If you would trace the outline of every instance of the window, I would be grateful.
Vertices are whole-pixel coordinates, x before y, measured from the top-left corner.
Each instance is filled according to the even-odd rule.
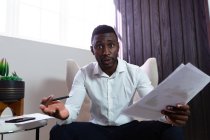
[[[113,0],[0,0],[0,34],[15,37],[50,43],[85,49],[89,49],[90,43],[91,34],[94,27],[100,24],[107,24],[115,27],[115,8]]]
[[[5,28],[6,30],[6,21],[7,7],[7,0],[1,0],[0,5],[0,32],[6,33],[4,32],[6,32]]]

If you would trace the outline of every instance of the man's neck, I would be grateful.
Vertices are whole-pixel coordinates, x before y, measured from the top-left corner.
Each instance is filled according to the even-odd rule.
[[[101,66],[102,71],[105,73],[109,76],[111,76],[116,70],[117,69],[118,61],[111,67],[109,68],[102,68]]]

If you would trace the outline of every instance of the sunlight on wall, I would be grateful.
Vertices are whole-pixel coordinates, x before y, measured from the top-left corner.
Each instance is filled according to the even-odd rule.
[[[2,0],[0,3],[1,3],[0,6],[0,32],[5,32],[6,26],[6,10],[7,6],[6,8],[7,4],[6,6],[6,0]]]
[[[209,16],[210,14],[210,0],[208,0],[208,4]]]
[[[38,41],[56,44],[79,48],[85,49],[89,49],[92,30],[99,24],[107,24],[115,27],[115,8],[113,0],[49,0],[0,0],[0,34],[3,35],[21,38]]]

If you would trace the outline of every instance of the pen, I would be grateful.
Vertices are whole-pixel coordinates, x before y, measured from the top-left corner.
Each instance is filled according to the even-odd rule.
[[[72,95],[68,96],[65,96],[59,97],[52,99],[47,99],[49,100],[45,102],[41,102],[41,104],[46,105],[48,105],[50,101],[55,101],[65,99],[71,97]]]
[[[64,97],[60,97],[52,99],[52,101],[55,101],[65,99],[71,97],[69,96],[62,96]]]

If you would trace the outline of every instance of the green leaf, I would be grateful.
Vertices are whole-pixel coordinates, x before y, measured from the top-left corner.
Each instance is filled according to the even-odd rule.
[[[5,76],[6,68],[5,69],[6,64],[6,60],[7,59],[3,58],[2,67],[2,76]]]
[[[7,61],[6,60],[5,58],[6,63],[5,66],[5,76],[8,76],[9,74],[9,65]]]
[[[9,80],[18,81],[22,81],[22,78],[19,77],[15,71],[10,75],[9,74],[9,64],[6,59],[7,58],[2,58],[0,61],[0,80]]]
[[[0,64],[0,75],[4,76],[3,75],[3,59],[1,59]]]

